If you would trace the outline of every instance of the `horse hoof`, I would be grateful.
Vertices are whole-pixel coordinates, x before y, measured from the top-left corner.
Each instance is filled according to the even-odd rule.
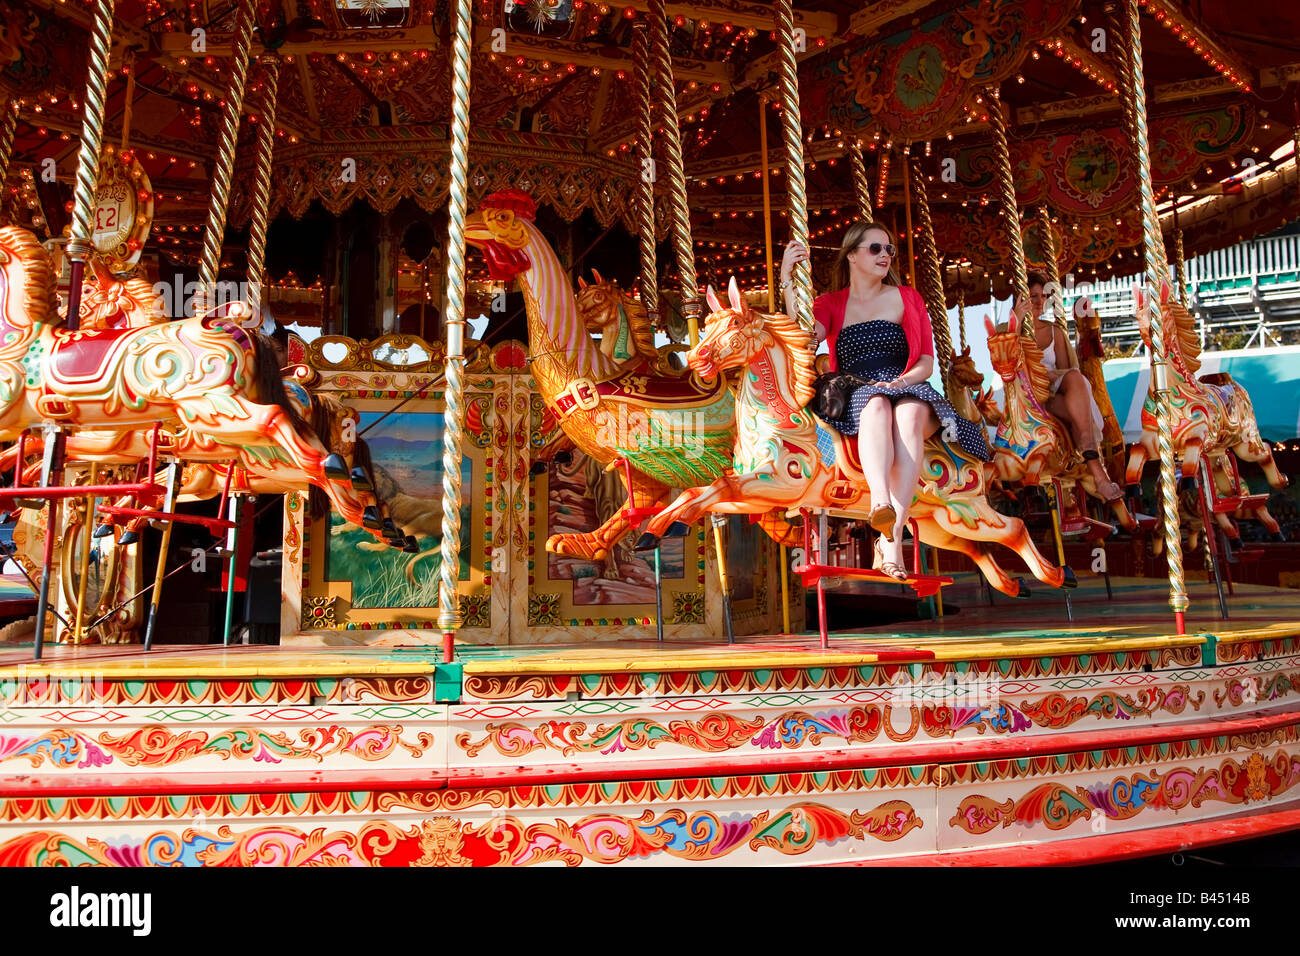
[[[403,540],[403,536],[391,518],[386,517],[382,519],[381,529],[383,534],[387,537],[394,538],[398,540]]]
[[[535,461],[530,465],[529,472],[530,476],[538,476],[547,473],[548,469],[548,463],[544,461]]]
[[[127,529],[122,534],[118,540],[117,545],[124,546],[133,544],[139,542],[139,534],[135,530]]]
[[[553,461],[557,464],[564,465],[570,465],[572,461],[572,453],[567,450],[557,452],[553,457]]]
[[[12,501],[17,508],[27,510],[41,510],[44,506],[45,502],[41,499],[25,498],[16,498]]]
[[[383,527],[376,507],[372,505],[364,507],[362,515],[363,517],[363,526],[369,530],[379,530]]]
[[[648,532],[641,535],[636,542],[633,548],[633,552],[646,552],[655,550],[659,545],[660,538]]]
[[[334,453],[327,456],[321,463],[322,471],[327,478],[338,481],[348,481],[350,477],[348,468],[340,455]]]
[[[402,538],[401,550],[407,553],[419,553],[420,549],[415,538],[411,535],[407,535]]]
[[[8,524],[12,522],[16,519],[18,513],[15,511],[6,511],[0,513],[0,525]]]
[[[1022,578],[1017,578],[1016,582],[1018,586],[1018,590],[1015,596],[1018,599],[1027,599],[1032,596],[1030,589]]]
[[[1197,480],[1195,476],[1183,476],[1179,478],[1177,485],[1177,490],[1179,494],[1191,492],[1195,491],[1197,487]]]
[[[113,534],[114,526],[109,523],[104,523],[96,527],[92,534],[92,538],[100,538],[110,536]]]
[[[1078,581],[1076,576],[1071,567],[1067,565],[1062,567],[1063,575],[1063,579],[1061,587],[1067,589],[1073,589],[1078,587]]]
[[[1280,543],[1285,543],[1289,540],[1284,532],[1280,531],[1273,533],[1272,537],[1275,542]]]
[[[689,532],[691,526],[679,521],[674,521],[669,526],[664,533],[664,537],[674,538],[685,537]]]
[[[1138,484],[1127,484],[1125,487],[1125,493],[1128,498],[1135,499],[1139,498],[1141,494],[1141,486]]]
[[[353,468],[350,473],[352,486],[354,490],[362,492],[369,492],[374,490],[373,485],[368,474],[363,469],[358,466]]]

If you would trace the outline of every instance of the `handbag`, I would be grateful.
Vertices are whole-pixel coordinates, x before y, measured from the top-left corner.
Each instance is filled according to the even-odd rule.
[[[870,382],[851,374],[837,371],[821,374],[814,382],[814,395],[811,408],[823,420],[842,420],[848,410],[849,397],[854,389]]]

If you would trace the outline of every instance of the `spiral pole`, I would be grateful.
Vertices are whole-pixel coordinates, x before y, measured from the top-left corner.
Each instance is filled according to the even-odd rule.
[[[265,253],[268,224],[270,190],[276,119],[280,60],[275,54],[269,54],[261,58],[265,88],[262,113],[258,129],[256,161],[247,256],[248,268],[248,301],[255,317],[260,317],[263,287],[265,279]]]
[[[1185,258],[1183,229],[1176,228],[1174,234],[1174,264],[1179,300],[1183,306],[1187,306],[1187,284],[1185,272]]]
[[[654,80],[664,133],[664,146],[667,159],[673,227],[672,232],[680,276],[683,315],[687,324],[691,347],[698,343],[700,318],[702,313],[694,255],[686,187],[683,156],[669,43],[669,35],[664,0],[649,0],[647,7]]]
[[[0,187],[6,182],[13,151],[19,107],[17,98],[9,97],[0,111]]]
[[[786,155],[787,211],[790,241],[809,245],[809,235],[802,132],[800,122],[800,105],[795,50],[793,10],[790,0],[775,0],[773,7],[776,29],[776,42],[780,65],[779,80],[782,128]],[[797,321],[811,334],[813,328],[811,271],[809,261],[796,263],[792,275],[792,289]]]
[[[887,195],[891,153],[891,148],[888,144],[879,151],[877,165],[878,182],[875,200],[875,209],[883,209]]]
[[[215,289],[227,216],[227,209],[249,61],[249,52],[253,22],[253,0],[240,0],[234,30],[231,75],[220,120],[218,140],[214,163],[213,178],[198,270],[199,294],[209,307],[215,302]]]
[[[965,319],[965,296],[964,287],[961,282],[960,269],[958,275],[957,306],[958,314],[958,322],[960,341],[960,346],[963,353],[967,350],[967,345]]]
[[[99,159],[101,154],[106,98],[108,65],[114,13],[114,0],[97,0],[88,48],[87,81],[84,99],[84,110],[75,184],[69,241],[66,250],[73,263],[84,262],[91,249],[92,220],[98,184]],[[70,324],[77,322],[81,283],[74,280],[70,287],[70,297],[78,301],[69,305],[68,318]]]
[[[953,354],[950,328],[948,322],[942,272],[928,197],[926,178],[918,160],[911,158],[911,177],[915,183],[915,196],[921,235],[921,264],[919,277],[922,294],[931,317],[936,361],[946,389]]]
[[[468,201],[468,168],[472,0],[457,0],[452,47],[452,102],[450,183],[448,204],[447,349],[445,372],[442,525],[438,624],[444,635],[444,656],[449,663],[454,655],[454,632],[462,625],[457,593],[460,563],[461,466],[465,409],[463,395],[466,274],[465,225]]]
[[[637,191],[637,213],[641,270],[641,298],[653,325],[658,314],[657,261],[654,203],[654,178],[650,173],[653,169],[653,110],[650,48],[646,22],[640,20],[633,26],[632,55],[638,95],[638,111],[637,152],[641,162]]]
[[[1005,119],[999,93],[996,89],[990,89],[986,95],[990,125],[994,134],[995,158],[1003,218],[1007,241],[1011,256],[1013,298],[1024,303],[1028,298],[1027,270],[1014,183]],[[1028,330],[1033,319],[1026,312],[1024,332]]]
[[[1043,265],[1043,277],[1048,284],[1056,283],[1059,289],[1051,298],[1054,321],[1066,333],[1067,341],[1069,340],[1063,296],[1059,286],[1060,280],[1054,232],[1052,228],[1049,210],[1045,204],[1038,207],[1039,222],[1042,235]]]
[[[1151,173],[1145,90],[1143,75],[1139,0],[1124,0],[1127,23],[1129,89],[1132,99],[1137,167],[1143,217],[1145,263],[1143,307],[1148,313],[1151,343],[1152,381],[1156,398],[1164,533],[1170,584],[1170,599],[1179,635],[1185,632],[1184,617],[1189,601],[1186,591],[1182,556],[1172,431],[1172,411],[1168,383],[1168,362],[1165,349],[1160,300],[1160,290],[1170,279],[1155,199]]]
[[[860,143],[855,140],[850,143],[847,151],[850,164],[854,197],[859,214],[863,221],[870,222],[873,218],[871,197],[865,163]]]

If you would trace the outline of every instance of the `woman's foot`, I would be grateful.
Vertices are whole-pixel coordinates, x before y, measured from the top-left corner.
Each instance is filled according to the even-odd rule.
[[[894,508],[888,504],[881,504],[872,509],[868,517],[868,522],[872,528],[885,537],[885,539],[892,542],[894,538],[894,528],[897,521],[897,514]]]
[[[1111,480],[1104,466],[1095,450],[1084,451],[1084,457],[1094,482],[1097,495],[1107,503],[1124,498],[1124,491],[1118,484]]]
[[[905,565],[886,559],[879,535],[875,541],[876,560],[873,567],[896,580],[902,581],[907,579],[908,573]],[[901,559],[901,545],[898,550]],[[890,552],[895,550],[892,546]]]

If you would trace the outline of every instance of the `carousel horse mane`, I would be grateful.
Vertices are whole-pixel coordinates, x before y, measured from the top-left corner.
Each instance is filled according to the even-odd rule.
[[[164,312],[153,285],[140,275],[123,280],[116,277],[96,258],[89,260],[90,272],[83,285],[83,294],[79,311],[82,327],[103,329],[152,325],[167,321],[168,317]]]
[[[12,327],[30,326],[42,321],[57,321],[57,303],[52,264],[47,251],[29,230],[15,226],[0,227],[0,323]]]
[[[654,339],[654,331],[643,303],[621,289],[616,280],[606,279],[593,269],[593,281],[589,283],[580,277],[576,305],[579,315],[589,331],[600,333],[603,337],[614,332],[620,307],[625,315],[629,334],[629,345],[634,357],[657,360],[658,355]]]
[[[1185,367],[1190,374],[1195,374],[1200,368],[1200,341],[1196,330],[1194,318],[1182,303],[1170,296],[1161,306],[1165,316],[1165,325],[1170,338],[1175,342]]]

